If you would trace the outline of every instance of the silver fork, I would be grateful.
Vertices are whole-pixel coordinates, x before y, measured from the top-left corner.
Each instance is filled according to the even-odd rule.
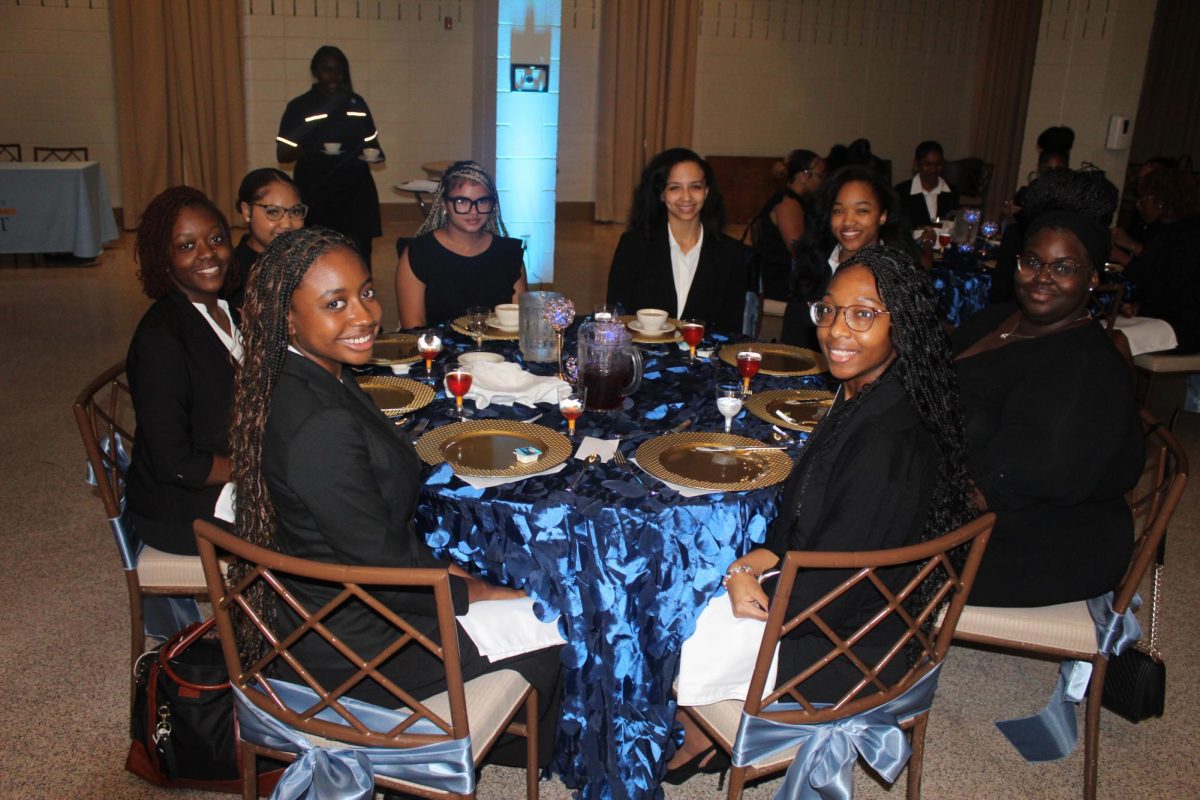
[[[647,484],[640,473],[639,469],[631,464],[619,449],[615,451],[612,459],[615,464],[623,470],[627,472],[652,496],[658,492]]]
[[[410,432],[410,436],[415,439],[426,429],[429,423],[428,418],[423,418],[418,420]]]

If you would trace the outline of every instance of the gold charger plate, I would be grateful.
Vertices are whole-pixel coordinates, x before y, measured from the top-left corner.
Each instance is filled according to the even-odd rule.
[[[370,363],[382,366],[410,363],[422,360],[417,347],[417,336],[412,334],[395,333],[376,338]]]
[[[669,317],[666,322],[667,327],[672,328],[671,332],[656,336],[648,335],[642,333],[629,327],[629,323],[637,320],[636,315],[623,315],[618,317],[618,321],[625,325],[635,343],[646,344],[673,343],[682,341],[682,336],[679,330],[679,320]]]
[[[565,462],[572,452],[572,445],[565,436],[544,426],[510,420],[466,420],[437,428],[421,436],[416,445],[417,453],[425,463],[432,465],[448,462],[456,474],[478,477],[514,477],[542,472]],[[542,451],[542,456],[532,463],[521,463],[516,460],[513,450],[525,446],[532,446]]]
[[[434,399],[435,393],[433,388],[427,385],[407,378],[392,376],[363,376],[356,379],[359,385],[371,398],[378,408],[389,417],[403,416],[427,405]]]
[[[828,411],[834,401],[834,394],[826,391],[806,390],[766,390],[753,393],[745,404],[745,408],[757,417],[765,421],[791,430],[810,431]],[[784,413],[793,421],[791,422],[778,415],[777,411]]]
[[[781,450],[709,452],[698,452],[697,448],[707,446],[764,446],[764,442],[741,436],[716,432],[688,432],[664,435],[644,443],[635,451],[638,464],[655,477],[686,487],[724,491],[742,491],[767,487],[786,479],[792,468],[792,460]]]
[[[498,328],[490,324],[482,338],[486,340],[515,341],[519,340],[519,328],[511,330]],[[465,315],[454,320],[451,324],[453,330],[463,335],[474,338],[468,327],[468,317]]]
[[[823,355],[814,351],[785,344],[756,342],[748,343],[726,344],[719,352],[719,360],[736,367],[736,353],[750,349],[762,354],[759,373],[767,375],[789,377],[823,373],[828,369]]]

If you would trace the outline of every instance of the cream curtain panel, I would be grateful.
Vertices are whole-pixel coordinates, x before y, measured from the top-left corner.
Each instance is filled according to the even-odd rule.
[[[986,0],[980,26],[980,45],[971,120],[971,153],[994,165],[990,187],[984,202],[985,214],[995,216],[1004,200],[1011,197],[1018,184],[1022,148],[1042,11],[1042,0]]]
[[[237,0],[111,0],[110,15],[114,55],[124,228],[132,229],[151,198],[169,186],[187,184],[204,191],[227,215],[233,216],[236,190],[245,171],[245,126],[242,72],[240,14]]]
[[[1192,155],[1193,163],[1200,162],[1200,34],[1200,3],[1195,0],[1159,0],[1143,82],[1139,111],[1136,119],[1131,152],[1131,161],[1138,163],[1157,156],[1178,157],[1185,154]]]
[[[668,147],[691,145],[699,28],[699,3],[694,0],[605,0],[602,8],[600,48],[596,168],[596,219],[600,221],[624,221],[628,216],[630,200],[645,163],[656,153]]]

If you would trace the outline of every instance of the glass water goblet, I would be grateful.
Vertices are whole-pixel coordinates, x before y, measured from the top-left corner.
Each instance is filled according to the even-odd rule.
[[[439,356],[443,349],[443,342],[440,332],[435,329],[428,329],[420,332],[416,341],[418,352],[424,361],[425,372],[422,381],[433,386],[434,380],[432,365],[435,359]]]
[[[734,382],[728,383],[719,383],[716,388],[716,401],[718,410],[725,418],[724,432],[730,433],[733,418],[739,414],[743,406],[742,384]]]
[[[476,306],[467,309],[467,328],[471,335],[475,338],[477,350],[483,350],[482,343],[489,324],[489,318],[491,314],[491,308],[480,306]]]

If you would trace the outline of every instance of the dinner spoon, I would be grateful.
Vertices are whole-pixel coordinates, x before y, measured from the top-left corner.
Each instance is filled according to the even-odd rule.
[[[587,456],[583,467],[573,480],[566,490],[573,493],[581,480],[592,467],[596,463],[601,459],[598,453],[594,452]]]
[[[762,445],[745,446],[727,445],[719,445],[699,446],[694,448],[693,452],[715,453],[720,452],[738,452],[761,451],[771,451],[787,449],[787,445],[767,445]]]

